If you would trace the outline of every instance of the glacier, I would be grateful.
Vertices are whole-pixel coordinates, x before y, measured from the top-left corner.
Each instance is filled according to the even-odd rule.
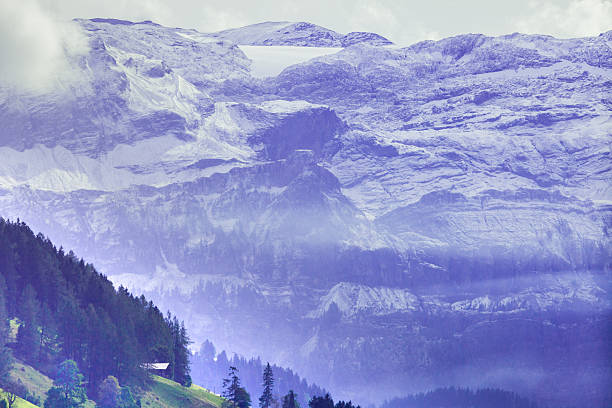
[[[89,42],[89,52],[67,61],[80,76],[79,87],[70,80],[40,94],[0,84],[0,216],[22,220],[93,263],[113,280],[183,317],[196,344],[210,338],[218,348],[290,366],[340,397],[369,405],[398,395],[447,385],[508,388],[546,404],[609,404],[611,299],[612,146],[612,31],[590,38],[563,39],[518,33],[496,37],[469,34],[402,47],[374,33],[338,33],[310,23],[271,22],[213,33],[112,19],[75,20]]]

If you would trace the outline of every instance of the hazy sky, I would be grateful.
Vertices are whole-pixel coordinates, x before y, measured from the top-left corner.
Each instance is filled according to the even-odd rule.
[[[327,27],[343,33],[351,31],[374,31],[398,43],[407,45],[425,39],[438,39],[452,35],[471,32],[495,35],[520,32],[549,34],[560,37],[569,37],[593,35],[612,29],[612,0],[296,0],[113,0],[109,1],[93,0],[39,0],[45,9],[63,19],[78,17],[109,17],[133,20],[152,20],[165,25],[193,28],[206,32],[213,31],[265,21],[307,21]]]

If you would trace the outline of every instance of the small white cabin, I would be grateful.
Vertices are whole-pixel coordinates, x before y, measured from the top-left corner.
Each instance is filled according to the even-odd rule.
[[[164,371],[168,368],[169,364],[170,363],[144,363],[140,366],[146,370],[155,372],[159,372]]]

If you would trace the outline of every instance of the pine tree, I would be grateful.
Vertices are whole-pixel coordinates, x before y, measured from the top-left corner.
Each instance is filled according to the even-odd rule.
[[[240,408],[247,408],[251,407],[251,399],[249,394],[244,387],[239,387],[238,389],[236,401],[236,405]]]
[[[333,400],[329,394],[326,394],[324,397],[318,396],[313,397],[309,402],[309,407],[312,408],[334,408],[334,404]]]
[[[223,380],[223,392],[222,396],[227,400],[224,403],[225,407],[230,408],[236,408],[238,407],[237,403],[240,395],[240,380],[238,376],[238,369],[233,366],[229,366],[228,377]]]
[[[175,316],[173,324],[174,328],[173,330],[174,334],[174,380],[187,387],[191,385],[190,368],[189,359],[190,353],[188,347],[190,340],[188,336],[183,322],[181,322],[179,326],[178,321]]]
[[[6,305],[6,293],[3,275],[0,275],[0,385],[5,386],[8,380],[8,375],[12,366],[12,356],[10,351],[6,346],[8,339],[9,326],[8,323],[8,315]]]
[[[335,408],[361,408],[359,405],[355,406],[353,405],[352,401],[344,402],[346,401],[339,401],[335,404]]]
[[[0,218],[0,235],[3,239],[0,239],[0,276],[2,274],[6,290],[4,294],[8,313],[9,316],[15,316],[16,312],[18,291],[17,286],[18,275],[15,266],[15,254],[11,244],[11,240],[6,236],[10,234],[9,229],[12,225]]]
[[[17,339],[18,349],[23,356],[27,358],[33,358],[38,350],[39,341],[39,337],[37,325],[38,321],[39,304],[36,298],[36,292],[32,286],[28,284],[23,291],[20,300],[20,314],[22,322],[18,330]]]
[[[264,369],[263,376],[263,392],[259,400],[259,404],[260,408],[270,408],[272,403],[273,398],[273,394],[272,394],[274,382],[273,373],[269,361]]]
[[[213,344],[213,343],[208,340],[205,340],[202,344],[199,351],[199,356],[205,360],[205,361],[210,362],[214,361],[216,354],[216,350]]]
[[[133,378],[137,376],[138,368],[143,361],[139,361],[138,357],[136,339],[136,332],[134,323],[126,306],[122,314],[125,317],[114,323],[117,335],[115,339],[118,345],[119,350],[119,362],[117,374],[120,380],[124,382],[129,378]],[[109,344],[106,344],[104,348],[113,346]],[[109,323],[112,327],[113,324],[110,320]]]
[[[296,396],[293,390],[290,390],[287,395],[283,397],[283,399],[282,408],[299,408],[299,404],[297,403]]]
[[[52,335],[54,331],[55,325],[55,321],[51,309],[48,307],[43,306],[40,310],[40,317],[39,315],[40,324],[39,343],[38,360],[40,363],[43,359],[43,355],[48,344],[52,339]]]

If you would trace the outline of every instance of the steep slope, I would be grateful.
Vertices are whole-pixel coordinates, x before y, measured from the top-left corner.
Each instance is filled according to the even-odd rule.
[[[188,387],[184,387],[175,382],[159,376],[153,376],[151,385],[146,389],[139,389],[136,394],[140,400],[143,407],[156,408],[198,407],[205,408],[220,408],[222,403],[222,398],[199,386],[195,385]],[[52,380],[29,365],[17,362],[11,375],[15,378],[21,380],[28,391],[44,402],[47,390],[52,387]],[[15,407],[20,408],[28,408],[38,406],[18,397]],[[85,406],[87,408],[96,406],[93,401],[88,400]],[[43,403],[39,404],[42,408]]]
[[[158,408],[190,407],[197,408],[221,408],[222,402],[222,398],[196,385],[192,385],[186,388],[175,382],[159,376],[153,376],[153,382],[150,390],[140,392],[141,403],[143,407]]]
[[[65,253],[61,246],[59,250],[41,233],[35,235],[24,222],[10,222],[0,218],[0,301],[3,302],[0,319],[5,322],[19,320],[17,335],[2,337],[4,367],[10,367],[10,359],[4,346],[11,337],[17,340],[12,346],[17,356],[24,361],[32,363],[49,375],[55,376],[66,360],[71,360],[73,365],[80,368],[90,396],[97,396],[100,384],[109,376],[113,376],[123,384],[145,385],[148,375],[144,364],[154,361],[168,362],[167,376],[183,384],[190,384],[188,338],[183,324],[169,314],[165,316],[154,304],[143,296],[135,297],[124,287],[114,288],[113,284],[90,264],[78,259],[72,251]],[[11,323],[11,329],[18,325]]]
[[[593,38],[559,40],[551,37],[516,34],[498,37],[464,35],[403,48],[341,43],[375,35],[341,35],[313,25],[269,23],[217,33],[217,37],[188,30],[113,20],[80,20],[80,25],[90,41],[90,51],[81,62],[85,86],[36,95],[0,90],[0,117],[7,126],[0,131],[0,210],[9,217],[19,217],[90,258],[115,281],[153,297],[163,309],[170,308],[185,317],[197,342],[209,337],[218,347],[292,366],[339,397],[372,403],[402,393],[449,385],[502,387],[554,405],[586,401],[595,406],[607,404],[606,382],[611,378],[609,348],[611,239],[610,97],[612,31]],[[339,47],[337,52],[285,67],[277,76],[260,79],[240,44],[264,44]]]
[[[53,380],[35,368],[17,359],[14,362],[10,375],[11,380],[17,382],[21,383],[28,394],[28,398],[37,404],[33,403],[20,397],[17,397],[15,408],[20,408],[43,407],[47,392],[53,385]],[[96,406],[94,401],[88,399],[83,407],[88,408],[92,408]]]
[[[16,359],[10,374],[12,380],[16,382],[19,381],[24,385],[28,393],[41,403],[37,405],[43,405],[47,392],[53,385],[53,380],[29,365],[17,360]],[[94,405],[92,401],[90,405]]]

